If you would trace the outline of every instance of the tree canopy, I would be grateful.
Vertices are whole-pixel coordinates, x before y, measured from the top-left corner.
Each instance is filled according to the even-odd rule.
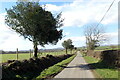
[[[53,14],[49,11],[47,11],[39,5],[39,2],[17,2],[16,4],[18,5],[14,6],[10,9],[6,9],[7,13],[5,20],[6,24],[12,29],[18,33],[26,39],[26,38],[33,42],[34,48],[35,52],[34,50],[35,55],[33,56],[37,57],[37,45],[45,46],[43,45],[48,44],[50,44],[48,43],[55,44],[59,41],[58,40],[62,38],[62,31],[61,29],[57,30],[62,26],[63,26],[63,19],[61,19],[61,13],[55,16],[53,16]]]
[[[72,45],[72,40],[70,39],[66,40],[62,43],[62,45],[66,50],[66,55],[67,53],[67,49],[73,49],[74,45]]]

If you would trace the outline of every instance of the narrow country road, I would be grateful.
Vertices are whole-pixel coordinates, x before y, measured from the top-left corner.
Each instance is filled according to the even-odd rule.
[[[94,78],[93,74],[92,73],[87,64],[82,56],[78,50],[77,55],[68,65],[68,66],[63,69],[63,71],[62,71],[57,75],[53,78],[55,79],[56,78]]]

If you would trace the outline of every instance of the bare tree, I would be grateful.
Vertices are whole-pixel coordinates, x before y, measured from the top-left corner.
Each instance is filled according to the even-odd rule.
[[[105,34],[105,33],[102,26],[100,26],[100,27],[95,24],[89,26],[85,26],[84,30],[84,34],[86,38],[86,43],[88,51],[89,50],[93,50],[97,47],[101,45],[100,44],[107,40]]]

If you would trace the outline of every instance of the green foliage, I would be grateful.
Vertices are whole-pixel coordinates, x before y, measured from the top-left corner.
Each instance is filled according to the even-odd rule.
[[[70,50],[74,49],[74,45],[70,45],[69,48]]]
[[[7,10],[6,8],[7,14],[5,20],[6,24],[12,29],[18,33],[25,38],[26,38],[33,42],[34,46],[34,49],[37,56],[37,45],[39,45],[44,46],[44,45],[49,43],[54,44],[55,44],[59,41],[58,40],[62,38],[62,32],[61,28],[59,31],[58,28],[60,28],[63,24],[62,25],[63,19],[61,19],[61,13],[59,14],[55,17],[53,16],[51,12],[47,11],[40,6],[39,3],[40,2],[17,2],[17,5],[12,7],[12,9]]]
[[[66,50],[66,55],[67,53],[67,49],[71,49],[71,51],[74,47],[74,45],[72,45],[72,40],[70,39],[66,40],[62,43],[62,45]]]
[[[70,39],[66,40],[62,43],[62,45],[63,47],[69,49],[69,48],[72,44],[72,40]]]

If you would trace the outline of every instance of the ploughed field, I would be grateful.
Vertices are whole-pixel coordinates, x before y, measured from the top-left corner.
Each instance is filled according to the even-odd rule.
[[[17,60],[17,54],[0,54],[0,59],[3,59],[1,60],[0,60],[1,62],[0,63],[3,62],[1,63],[6,62],[9,60]],[[47,55],[47,54],[55,56],[53,55],[60,55],[65,54],[65,51],[59,51],[57,52],[48,52],[38,53],[38,57],[42,57]],[[18,53],[18,60],[20,60],[29,59],[30,57],[30,53]],[[31,59],[33,57],[33,53],[31,53]],[[68,53],[69,54],[70,54],[69,50]]]

